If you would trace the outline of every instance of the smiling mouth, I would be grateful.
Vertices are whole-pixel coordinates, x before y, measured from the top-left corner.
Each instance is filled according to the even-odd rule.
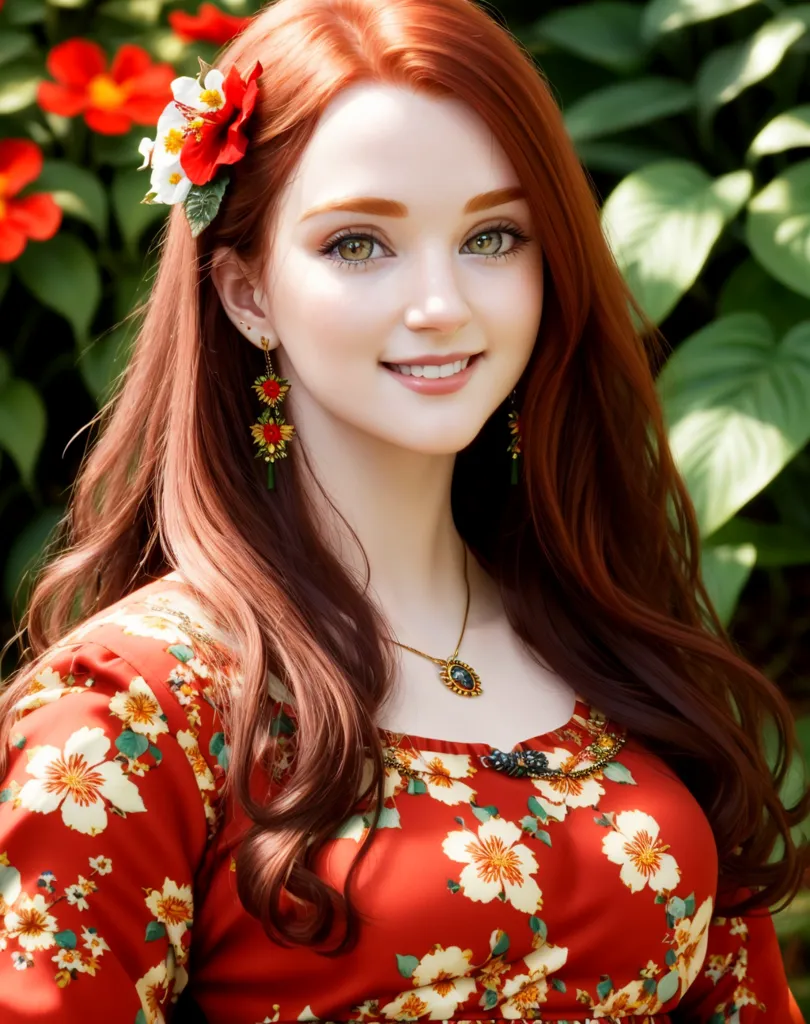
[[[405,364],[383,363],[388,369],[406,376],[421,377],[429,379],[436,379],[450,377],[462,372],[471,363],[480,358],[480,352],[464,359],[439,365]]]

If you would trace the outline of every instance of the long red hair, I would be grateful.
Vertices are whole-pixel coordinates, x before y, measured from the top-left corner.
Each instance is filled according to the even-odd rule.
[[[699,539],[694,512],[669,450],[653,378],[664,349],[651,324],[640,336],[630,315],[635,306],[602,234],[597,203],[543,75],[510,33],[471,0],[281,0],[263,9],[222,54],[215,67],[263,65],[248,152],[232,171],[223,206],[213,224],[194,241],[182,210],[172,209],[134,351],[117,393],[100,414],[100,435],[81,467],[57,547],[36,581],[20,634],[26,629],[34,661],[19,670],[2,699],[2,760],[14,702],[40,658],[72,625],[173,568],[189,579],[198,601],[233,637],[245,688],[222,709],[232,754],[228,785],[253,822],[237,856],[237,879],[241,901],[276,941],[322,943],[340,912],[347,920],[343,940],[329,955],[352,948],[358,928],[350,887],[374,833],[364,841],[342,894],[322,882],[310,868],[316,853],[351,812],[361,792],[366,751],[374,762],[371,791],[382,805],[382,761],[374,719],[394,676],[381,618],[320,539],[299,486],[301,441],[279,468],[275,493],[266,490],[264,463],[256,459],[249,427],[256,414],[250,383],[262,370],[262,354],[244,340],[225,315],[210,277],[213,252],[223,245],[253,266],[266,266],[277,202],[327,104],[343,89],[363,79],[464,99],[485,121],[511,161],[528,201],[544,257],[545,304],[535,349],[517,389],[524,437],[521,486],[510,487],[505,408],[492,417],[456,462],[451,500],[458,529],[500,588],[514,630],[584,697],[641,738],[676,771],[704,809],[719,847],[721,910],[733,915],[793,898],[800,884],[806,850],[798,850],[789,831],[810,808],[810,794],[786,810],[778,797],[796,743],[791,711],[773,683],[739,656],[713,610],[699,573]],[[265,683],[268,670],[279,676],[295,698],[298,725],[292,775],[282,794],[266,805],[250,797],[249,779],[266,752],[270,704]],[[308,904],[309,915],[292,922],[280,910],[283,889]],[[769,719],[779,742],[773,774],[761,738]],[[743,885],[755,890],[747,900],[723,906],[722,893]]]

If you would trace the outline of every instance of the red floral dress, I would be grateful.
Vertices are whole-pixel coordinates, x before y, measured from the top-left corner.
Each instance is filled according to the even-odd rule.
[[[715,916],[718,859],[709,823],[689,791],[659,758],[580,698],[567,726],[519,744],[548,767],[582,771],[581,777],[515,777],[494,768],[487,745],[380,733],[387,757],[385,803],[371,852],[361,866],[353,893],[363,918],[359,945],[336,959],[272,943],[237,898],[233,858],[247,821],[221,791],[229,750],[213,700],[216,684],[241,685],[233,649],[203,616],[178,574],[171,573],[99,613],[59,642],[17,706],[10,771],[0,782],[0,1020],[7,1024],[44,1020],[69,1024],[155,1024],[175,1017],[178,994],[187,986],[211,1024],[267,1024],[278,1021],[455,1021],[530,1020],[577,1022],[804,1024],[788,987],[771,917],[767,913],[733,918]],[[340,889],[369,822],[367,805],[359,804],[319,854],[316,870]],[[296,714],[288,693],[270,676],[274,714],[271,732],[280,748],[277,789],[288,771]]]

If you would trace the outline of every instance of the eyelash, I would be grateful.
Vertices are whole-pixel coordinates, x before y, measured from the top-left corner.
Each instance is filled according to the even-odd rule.
[[[351,268],[366,267],[376,261],[380,257],[370,257],[364,260],[347,260],[330,256],[340,243],[347,238],[367,240],[374,242],[385,248],[384,243],[375,235],[369,232],[358,232],[352,229],[344,229],[318,247],[318,251],[340,267]],[[517,254],[532,239],[513,224],[502,222],[478,230],[470,237],[474,238],[481,234],[493,231],[511,234],[518,244],[507,251],[493,254],[482,254],[486,260],[502,259]]]

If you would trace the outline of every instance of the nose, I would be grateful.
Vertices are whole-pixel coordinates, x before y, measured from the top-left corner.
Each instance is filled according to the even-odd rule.
[[[431,249],[416,270],[417,286],[417,296],[407,309],[404,322],[412,330],[433,330],[452,336],[471,320],[471,310],[456,281],[456,269],[448,255]]]

